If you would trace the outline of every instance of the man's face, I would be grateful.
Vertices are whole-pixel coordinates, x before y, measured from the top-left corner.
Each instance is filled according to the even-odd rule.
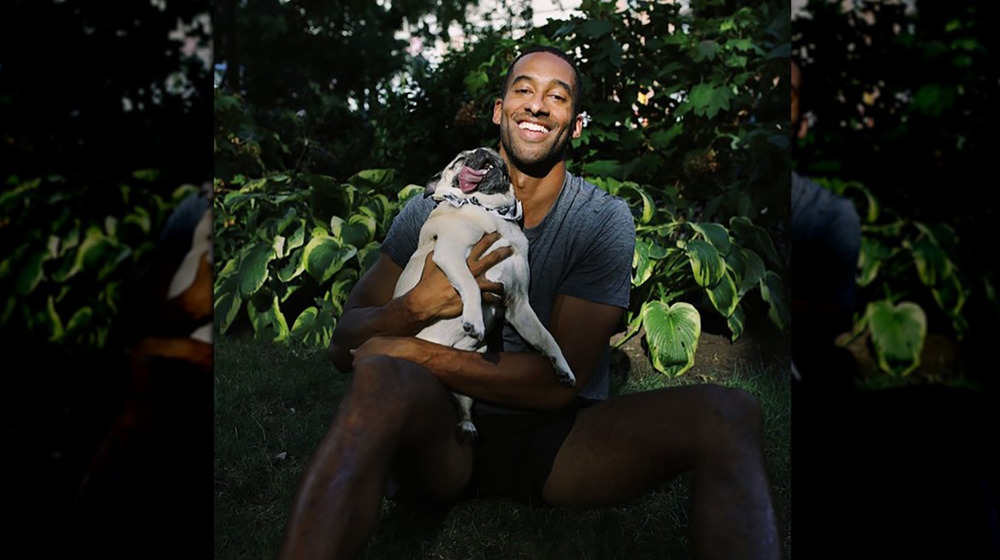
[[[567,62],[550,53],[539,52],[526,55],[517,62],[512,70],[509,84],[503,98],[495,101],[493,122],[500,126],[501,150],[511,164],[521,170],[545,164],[555,164],[563,159],[571,138],[579,137],[582,130],[582,116],[574,115],[573,105],[574,71]]]

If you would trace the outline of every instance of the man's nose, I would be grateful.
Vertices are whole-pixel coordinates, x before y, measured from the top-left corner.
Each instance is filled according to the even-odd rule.
[[[548,114],[548,107],[546,102],[546,98],[543,92],[537,92],[527,100],[526,109],[528,112],[534,115],[544,114]]]

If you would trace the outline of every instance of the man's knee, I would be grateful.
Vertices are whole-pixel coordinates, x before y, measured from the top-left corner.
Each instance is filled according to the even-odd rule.
[[[356,362],[351,387],[346,396],[350,403],[362,403],[380,414],[405,414],[415,409],[439,402],[443,387],[437,379],[426,369],[412,362],[384,356],[370,356]]]
[[[707,405],[706,409],[709,415],[708,428],[712,433],[708,435],[711,440],[723,442],[757,437],[761,427],[762,417],[761,408],[756,398],[742,389],[714,386],[707,389]]]

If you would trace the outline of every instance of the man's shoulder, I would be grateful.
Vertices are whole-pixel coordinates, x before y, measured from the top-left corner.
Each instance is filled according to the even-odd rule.
[[[580,176],[575,175],[567,171],[568,179],[567,184],[573,191],[572,203],[580,208],[588,210],[593,214],[599,215],[614,220],[632,222],[632,214],[627,203],[623,198],[611,194]]]

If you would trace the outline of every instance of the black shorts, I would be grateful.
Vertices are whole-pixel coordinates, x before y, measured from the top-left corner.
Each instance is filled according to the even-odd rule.
[[[534,506],[548,506],[542,497],[542,491],[560,448],[574,425],[578,412],[600,401],[578,397],[567,407],[559,411],[547,412],[501,413],[484,411],[477,403],[473,405],[472,415],[478,434],[473,443],[473,469],[470,481],[457,499],[468,499],[480,497],[503,497],[512,498]],[[405,487],[399,487],[391,477],[387,480],[386,497],[391,500],[408,501],[416,499]]]
[[[482,411],[478,405],[473,407],[473,421],[479,434],[473,443],[474,451],[474,463],[471,481],[463,493],[463,497],[508,497],[536,506],[548,505],[542,497],[542,490],[553,466],[556,455],[574,425],[578,412],[598,402],[590,399],[578,398],[566,408],[551,412],[533,412],[510,414]]]

